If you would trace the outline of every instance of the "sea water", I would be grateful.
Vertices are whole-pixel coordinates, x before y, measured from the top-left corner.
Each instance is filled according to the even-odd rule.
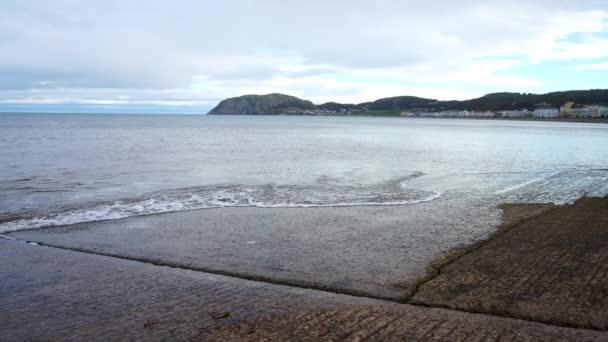
[[[434,201],[446,194],[474,196],[505,202],[538,202],[567,203],[586,195],[605,196],[608,192],[608,124],[488,120],[350,117],[260,116],[150,115],[52,114],[0,114],[0,233],[22,229],[115,219],[138,215],[219,207],[411,206]]]

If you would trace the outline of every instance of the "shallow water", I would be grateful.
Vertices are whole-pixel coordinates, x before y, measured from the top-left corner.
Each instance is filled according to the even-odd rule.
[[[608,125],[574,123],[343,117],[123,115],[0,114],[0,228],[0,232],[28,228],[117,218],[152,213],[232,206],[291,207],[385,205],[412,205],[435,200],[443,195],[456,194],[488,199],[488,204],[503,201],[566,203],[586,194],[603,195],[608,194]]]

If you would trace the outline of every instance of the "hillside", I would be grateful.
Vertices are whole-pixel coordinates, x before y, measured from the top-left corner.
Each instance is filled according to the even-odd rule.
[[[300,113],[306,110],[310,110],[315,107],[313,103],[299,98],[287,95],[274,93],[266,95],[246,95],[238,97],[226,99],[222,101],[214,108],[208,114],[246,114],[250,115],[273,114],[279,114]]]
[[[568,101],[573,101],[579,104],[608,104],[608,89],[595,89],[593,90],[580,90],[546,93],[548,94],[514,93],[505,92],[488,94],[479,98],[461,101],[442,101],[411,96],[402,96],[379,99],[375,101],[359,104],[343,104],[332,102],[316,105],[311,102],[287,95],[281,94],[257,95],[248,95],[227,99],[220,102],[209,114],[296,114],[315,113],[322,114],[330,112],[352,114],[377,114],[382,115],[407,110],[437,111],[446,110],[493,111],[515,109],[533,109],[535,104],[546,102],[557,107]]]
[[[414,109],[431,110],[468,110],[479,111],[492,110],[492,111],[524,108],[533,109],[534,105],[540,103],[545,102],[557,107],[568,101],[573,101],[579,104],[599,104],[608,103],[608,90],[598,90],[582,90],[558,92],[543,94],[517,93],[510,93],[506,92],[489,94],[475,99],[460,101],[439,101],[432,99],[428,99],[409,96],[394,97],[376,100],[369,105],[369,109],[380,110],[410,110]]]

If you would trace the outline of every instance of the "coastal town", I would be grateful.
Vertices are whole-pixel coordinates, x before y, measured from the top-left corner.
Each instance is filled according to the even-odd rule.
[[[426,118],[430,117],[439,118],[524,118],[553,119],[565,118],[575,119],[593,119],[608,118],[608,105],[586,105],[578,104],[573,101],[568,101],[558,108],[548,103],[540,103],[535,105],[533,109],[524,108],[511,110],[487,111],[451,110],[436,111],[423,108],[418,110],[398,111],[392,112],[388,111],[378,114],[397,114],[402,117],[419,117]],[[300,114],[307,115],[331,116],[377,114],[372,111],[368,111],[364,108],[358,107],[353,108],[344,108],[336,110],[317,108],[304,111]]]
[[[567,120],[591,120],[608,118],[608,90],[593,89],[556,92],[541,94],[504,92],[487,94],[481,97],[467,100],[440,100],[406,95],[378,99],[374,101],[355,104],[332,102],[316,104],[311,101],[285,94],[277,93],[261,95],[243,95],[222,100],[207,114],[218,115],[296,115],[319,116],[377,116],[439,118],[485,118]]]
[[[600,105],[581,105],[577,104],[572,101],[569,101],[558,108],[546,103],[540,103],[534,106],[534,110],[529,110],[525,108],[513,110],[491,111],[469,111],[465,110],[459,111],[437,111],[433,112],[425,111],[404,111],[400,112],[400,116],[405,117],[462,117],[485,118],[534,118],[545,119],[568,118],[582,118],[587,119],[604,118],[608,118],[608,106]]]

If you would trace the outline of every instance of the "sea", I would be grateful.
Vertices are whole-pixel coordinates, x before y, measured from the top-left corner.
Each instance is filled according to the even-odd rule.
[[[302,207],[413,206],[440,200],[443,196],[484,199],[476,203],[570,203],[583,196],[608,196],[608,128],[607,124],[496,120],[366,117],[151,115],[85,114],[0,114],[0,234],[18,230],[124,218],[133,216],[222,207]]]

